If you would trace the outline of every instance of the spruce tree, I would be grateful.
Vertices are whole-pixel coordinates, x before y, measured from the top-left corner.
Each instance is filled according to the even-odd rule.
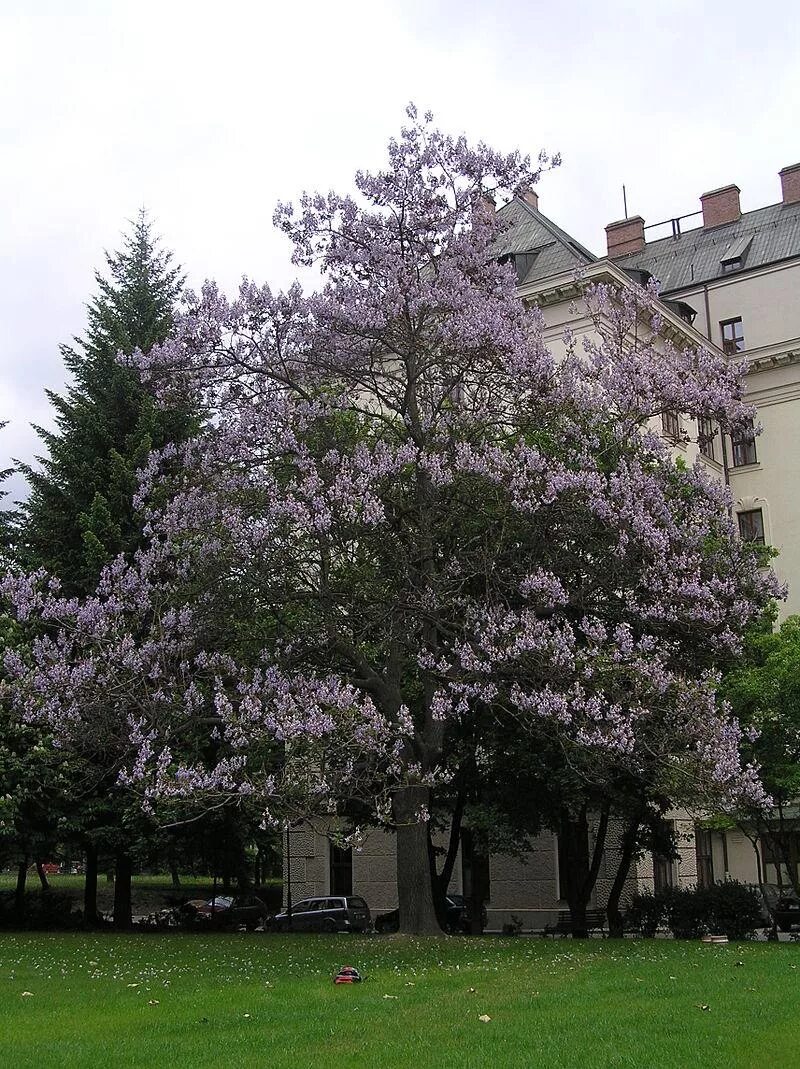
[[[92,591],[104,565],[120,553],[132,554],[143,539],[141,521],[133,505],[138,471],[152,449],[186,437],[197,425],[190,408],[160,408],[138,373],[134,352],[146,352],[169,335],[184,278],[170,251],[161,247],[144,210],[131,225],[120,250],[106,255],[106,273],[96,272],[97,292],[87,307],[88,319],[86,334],[60,349],[72,381],[64,395],[47,391],[55,412],[54,430],[36,428],[48,451],[36,467],[22,466],[32,491],[22,510],[18,556],[28,568],[42,567],[59,579],[66,594],[79,595]],[[72,825],[87,854],[85,917],[90,924],[96,915],[96,886],[99,855],[114,855],[116,874],[114,924],[126,928],[130,922],[130,875],[133,849],[146,841],[153,829],[136,805],[115,789],[117,768],[103,767],[95,760],[85,760],[84,791],[73,800]]]
[[[66,592],[78,594],[92,590],[104,564],[119,553],[135,550],[142,530],[133,505],[137,471],[152,449],[186,436],[194,424],[188,409],[160,409],[138,375],[132,356],[138,348],[145,352],[168,336],[183,280],[180,268],[172,264],[172,252],[162,249],[143,210],[125,237],[121,251],[106,255],[107,274],[96,273],[98,292],[89,304],[87,334],[61,350],[72,381],[64,395],[47,391],[55,412],[55,429],[36,428],[47,449],[47,456],[37,458],[40,467],[23,466],[32,491],[23,511],[23,553],[31,566],[42,566],[59,577]]]

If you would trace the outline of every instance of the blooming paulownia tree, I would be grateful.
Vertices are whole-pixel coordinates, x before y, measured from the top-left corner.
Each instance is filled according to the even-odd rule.
[[[121,775],[151,795],[259,797],[269,820],[304,811],[333,812],[351,797],[376,796],[378,812],[396,826],[401,928],[414,932],[436,931],[425,826],[436,778],[447,775],[447,734],[480,711],[562,731],[586,747],[632,755],[642,726],[671,737],[677,758],[690,754],[723,794],[759,796],[758,778],[738,762],[738,729],[716,702],[711,669],[778,588],[750,550],[734,538],[725,490],[697,468],[681,469],[647,427],[654,414],[669,408],[735,426],[750,417],[737,370],[710,355],[662,346],[653,294],[592,289],[587,298],[605,328],[588,347],[556,360],[543,344],[541,317],[517,301],[512,271],[491,256],[501,223],[482,198],[518,193],[538,177],[528,160],[445,136],[412,110],[383,172],[357,174],[355,196],[315,195],[276,210],[276,222],[293,243],[296,264],[316,265],[326,282],[318,295],[274,294],[245,280],[233,301],[211,284],[189,299],[174,338],[142,358],[142,369],[164,393],[191,390],[211,419],[201,437],[153,456],[142,478],[140,504],[149,511],[149,549],[107,569],[95,598],[72,603],[28,576],[6,580],[5,590],[22,613],[35,611],[55,627],[28,655],[8,663],[29,716],[46,718],[67,737],[117,731],[119,752],[135,748]]]

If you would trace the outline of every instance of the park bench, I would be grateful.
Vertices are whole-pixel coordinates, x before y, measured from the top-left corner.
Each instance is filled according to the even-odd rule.
[[[550,935],[554,937],[558,935],[568,936],[572,934],[573,929],[571,915],[568,911],[559,911],[558,918],[555,924],[545,926],[543,930],[543,937]],[[606,927],[606,912],[602,909],[586,910],[586,927],[589,932],[598,931],[604,934]]]

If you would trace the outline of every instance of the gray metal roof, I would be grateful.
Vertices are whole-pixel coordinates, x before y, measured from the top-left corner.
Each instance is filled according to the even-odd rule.
[[[670,236],[647,244],[642,252],[628,255],[616,261],[622,268],[634,268],[647,271],[660,281],[662,295],[678,291],[725,276],[800,256],[800,203],[785,205],[780,203],[745,213],[737,221],[707,230],[697,229],[684,232],[678,237]],[[741,266],[736,272],[723,270],[723,259],[741,256]]]
[[[492,253],[499,258],[513,256],[521,285],[565,272],[596,261],[597,257],[535,208],[518,198],[515,198],[498,210],[498,214],[507,227],[494,244]]]

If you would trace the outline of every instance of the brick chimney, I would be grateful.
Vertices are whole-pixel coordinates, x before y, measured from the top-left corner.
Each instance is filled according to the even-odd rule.
[[[703,216],[703,228],[707,229],[725,224],[734,222],[740,218],[741,212],[739,197],[741,192],[737,185],[730,185],[704,194],[700,198]]]
[[[539,200],[538,195],[532,188],[526,190],[521,194],[521,198],[523,201],[534,209],[538,211],[538,202]]]
[[[645,245],[644,232],[644,219],[640,216],[635,216],[612,223],[605,227],[607,239],[607,256],[612,259],[621,257],[628,254],[642,251]]]
[[[786,205],[800,202],[800,163],[784,167],[779,173],[782,189],[782,202]]]

